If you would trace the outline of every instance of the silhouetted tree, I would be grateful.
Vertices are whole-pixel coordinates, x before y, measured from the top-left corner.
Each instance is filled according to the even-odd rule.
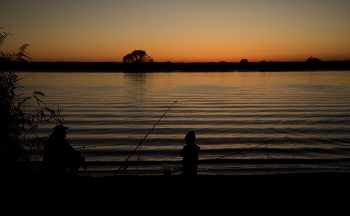
[[[153,59],[149,56],[148,56],[146,52],[142,50],[134,50],[133,52],[128,54],[123,57],[123,62],[128,63],[140,63],[149,62],[153,62]]]
[[[248,63],[248,60],[247,59],[243,59],[239,62],[241,63],[245,64],[243,63]]]
[[[321,60],[315,57],[312,57],[312,56],[306,60],[306,62],[311,63],[316,63],[321,62]]]

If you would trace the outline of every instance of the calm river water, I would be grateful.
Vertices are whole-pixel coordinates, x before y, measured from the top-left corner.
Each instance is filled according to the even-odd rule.
[[[161,72],[147,73],[55,72],[22,72],[18,75],[23,78],[19,83],[24,87],[20,92],[28,96],[34,91],[41,91],[46,95],[42,100],[48,104],[60,107],[65,126],[69,127],[67,139],[75,149],[84,155],[89,164],[85,172],[92,176],[129,174],[134,175],[163,175],[163,164],[171,164],[172,175],[180,175],[181,159],[178,153],[185,143],[184,137],[188,131],[193,130],[197,137],[196,143],[200,146],[198,173],[210,175],[262,174],[296,172],[341,171],[349,171],[350,161],[350,71],[306,71],[304,72]],[[39,135],[49,136],[56,122],[39,125]]]

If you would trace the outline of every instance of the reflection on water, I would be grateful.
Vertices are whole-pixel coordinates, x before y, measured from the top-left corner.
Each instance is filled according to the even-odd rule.
[[[136,154],[131,157],[128,173],[142,172],[148,174],[162,174],[161,169],[164,162],[171,163],[176,168],[182,158],[175,156],[184,144],[183,136],[191,129],[197,133],[197,144],[201,147],[199,173],[212,174],[231,174],[253,172],[257,173],[321,170],[348,169],[350,116],[350,71],[334,71],[327,72],[195,72],[191,73],[177,72],[164,73],[160,72],[152,73],[20,73],[24,78],[20,84],[26,88],[21,90],[25,95],[35,91],[41,91],[45,93],[44,101],[50,104],[57,104],[61,107],[66,126],[70,127],[67,138],[69,142],[85,154],[87,160],[94,163],[89,166],[90,171],[99,170],[113,172],[118,169],[118,164],[126,160],[135,147],[142,141],[140,155]],[[40,126],[40,133],[47,135],[51,133],[52,124]],[[157,122],[164,113],[177,100],[161,121]],[[156,126],[143,142],[142,140],[156,123]]]

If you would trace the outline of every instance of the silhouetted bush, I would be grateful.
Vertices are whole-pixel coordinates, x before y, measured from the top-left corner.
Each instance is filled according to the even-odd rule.
[[[64,120],[60,116],[59,106],[56,111],[51,107],[47,106],[40,98],[46,95],[40,92],[35,92],[30,96],[26,97],[20,94],[17,94],[16,90],[21,87],[19,84],[20,79],[17,72],[9,68],[0,67],[0,72],[0,168],[2,173],[8,173],[12,175],[30,171],[30,162],[38,160],[41,156],[42,149],[45,142],[46,138],[37,136],[36,131],[38,127],[37,123],[53,120],[61,122]],[[17,53],[10,53],[0,50],[0,63],[11,62],[14,66],[18,63],[24,62],[30,57],[24,52],[28,44],[24,44]],[[0,34],[0,48],[9,34],[4,32]],[[36,108],[30,110],[31,99],[36,104]]]

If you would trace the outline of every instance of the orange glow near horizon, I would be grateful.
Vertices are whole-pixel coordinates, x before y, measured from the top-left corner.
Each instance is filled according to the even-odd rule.
[[[144,49],[154,60],[156,62],[217,62],[225,61],[228,62],[238,62],[242,59],[247,59],[251,62],[270,61],[304,61],[311,56],[318,58],[325,61],[344,61],[349,60],[350,53],[338,53],[334,54],[325,49],[325,51],[317,50],[315,52],[301,51],[292,51],[284,53],[275,52],[253,51],[246,50],[248,51],[237,52],[226,50],[206,50],[202,49],[196,50],[185,50],[176,52],[168,53],[157,50],[153,51]],[[114,52],[107,52],[101,49],[95,49],[94,55],[93,55],[86,51],[80,50],[76,52],[72,52],[66,53],[64,50],[60,52],[58,51],[49,55],[42,55],[41,50],[37,48],[35,51],[31,51],[31,46],[29,46],[27,50],[31,58],[31,61],[59,61],[92,62],[121,62],[124,55],[125,55],[133,51],[133,50],[118,53]],[[318,54],[316,56],[312,53]]]
[[[315,48],[305,45],[294,45],[284,46],[284,51],[277,46],[273,47],[263,46],[234,46],[235,48],[228,47],[194,46],[184,44],[182,47],[167,48],[163,49],[160,47],[150,47],[144,50],[157,62],[164,62],[168,61],[175,62],[218,62],[222,61],[231,62],[238,62],[242,59],[247,59],[251,62],[259,62],[263,60],[268,61],[304,61],[311,56],[313,56],[325,61],[341,60],[341,61],[350,59],[350,47],[346,50],[342,51],[336,48],[328,47],[323,50],[322,48]],[[88,49],[83,46],[69,45],[58,47],[51,54],[45,51],[45,46],[41,47],[37,43],[38,48],[32,48],[35,46],[31,45],[26,49],[33,61],[56,61],[111,62],[121,62],[124,55],[129,53],[136,49],[141,49],[143,48],[138,48],[119,50],[114,50],[105,46],[93,47],[93,54],[88,47]],[[67,53],[66,49],[73,49]]]

